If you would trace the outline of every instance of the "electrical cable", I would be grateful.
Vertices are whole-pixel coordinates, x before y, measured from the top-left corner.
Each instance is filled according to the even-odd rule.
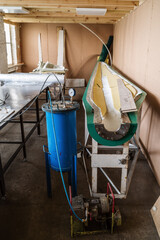
[[[55,129],[53,114],[52,104],[50,92],[48,91],[49,100],[51,111],[52,120],[53,130],[55,143],[57,158],[60,171],[61,178],[63,186],[67,200],[70,207],[70,208],[75,216],[79,221],[84,222],[84,220],[79,217],[75,212],[70,202],[68,194],[66,188],[64,180],[62,171],[60,161],[58,149],[57,139]]]
[[[89,31],[100,40],[105,47],[109,55],[110,61],[111,67],[112,65],[112,59],[111,54],[108,48],[102,39],[93,31],[85,25],[81,23],[78,23]]]

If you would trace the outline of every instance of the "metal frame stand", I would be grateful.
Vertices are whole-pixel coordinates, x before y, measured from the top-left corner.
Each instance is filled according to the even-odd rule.
[[[139,133],[140,125],[141,111],[139,111],[138,118],[138,128],[136,134],[137,135],[133,137],[130,142],[126,142],[126,143],[120,146],[114,146],[116,147],[98,145],[98,144],[92,137],[92,145],[87,145],[89,134],[87,127],[86,112],[85,115],[85,146],[87,151],[91,157],[92,178],[91,185],[91,195],[94,197],[99,197],[105,195],[105,193],[98,193],[97,191],[98,175],[98,167],[110,183],[114,189],[116,193],[114,198],[126,198],[128,193],[131,181],[135,168],[138,157],[140,152],[139,143]],[[121,169],[121,177],[120,190],[118,189],[110,178],[107,174],[103,169],[104,168],[117,168]],[[105,150],[103,151],[112,150],[121,150],[123,154],[107,154],[109,153],[101,154],[97,152],[100,150]],[[131,164],[129,172],[128,172],[129,150],[135,151],[134,157]],[[91,148],[92,152],[89,151],[89,148]]]
[[[70,171],[68,171],[68,180],[70,186],[71,184],[72,190],[72,197],[75,197],[77,194],[77,157],[78,156],[74,155],[72,165],[72,167]],[[52,196],[51,178],[51,174],[50,170],[51,170],[50,158],[49,156],[50,154],[47,150],[46,152],[46,148],[48,151],[48,147],[44,145],[43,148],[43,150],[45,154],[46,173],[47,192],[49,198],[53,197]]]
[[[5,184],[4,175],[7,170],[14,160],[22,148],[23,150],[23,159],[25,162],[27,157],[26,148],[26,143],[37,127],[37,132],[39,136],[40,134],[40,123],[44,117],[45,115],[45,113],[41,114],[41,117],[39,113],[41,111],[39,108],[39,100],[45,100],[43,99],[38,99],[37,97],[36,102],[36,106],[37,107],[28,109],[27,111],[35,111],[36,113],[36,120],[32,121],[28,120],[23,120],[23,114],[19,116],[19,120],[10,120],[6,121],[6,124],[0,128],[1,129],[7,125],[9,123],[20,124],[21,134],[21,141],[0,141],[0,144],[14,144],[19,145],[18,147],[12,155],[5,164],[6,165],[2,166],[1,157],[0,160],[0,189],[2,197],[5,197],[6,192],[5,188]],[[25,136],[24,125],[26,123],[30,124],[34,124],[33,126],[27,135],[28,136]],[[17,114],[17,115],[22,113],[21,112],[27,108],[28,103],[27,105],[22,108]],[[47,99],[47,94],[48,86],[46,89],[46,97]]]

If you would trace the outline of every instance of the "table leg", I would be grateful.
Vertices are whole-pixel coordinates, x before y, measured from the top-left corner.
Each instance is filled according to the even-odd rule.
[[[20,120],[21,134],[23,146],[23,151],[24,161],[26,158],[26,152],[25,139],[24,127],[23,122],[23,117],[21,113],[20,112],[21,116],[20,114]]]
[[[36,100],[36,116],[38,125],[37,126],[37,132],[39,136],[40,134],[40,126],[39,113],[39,106],[38,97]]]
[[[46,90],[46,102],[48,102],[48,93],[49,87],[47,87]]]

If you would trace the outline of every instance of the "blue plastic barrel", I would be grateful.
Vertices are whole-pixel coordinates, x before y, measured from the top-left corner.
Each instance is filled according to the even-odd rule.
[[[74,157],[76,156],[77,152],[77,142],[76,121],[76,110],[79,109],[79,104],[75,102],[71,104],[70,105],[66,103],[66,107],[61,107],[59,103],[54,104],[54,101],[53,103],[52,112],[51,114],[50,104],[47,103],[43,104],[42,108],[46,113],[47,136],[48,142],[48,149],[50,154],[48,155],[50,163],[51,168],[57,171],[60,171],[59,167],[56,150],[55,143],[55,141],[53,129],[53,120],[54,120],[54,124],[55,128],[57,142],[58,148],[61,167],[62,171],[70,171],[72,167]],[[52,121],[52,115],[53,113],[53,119]]]

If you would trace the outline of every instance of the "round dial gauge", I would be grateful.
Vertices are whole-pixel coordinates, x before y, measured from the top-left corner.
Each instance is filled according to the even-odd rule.
[[[72,97],[76,95],[76,93],[75,89],[71,88],[70,87],[68,94],[69,92],[69,96]]]

